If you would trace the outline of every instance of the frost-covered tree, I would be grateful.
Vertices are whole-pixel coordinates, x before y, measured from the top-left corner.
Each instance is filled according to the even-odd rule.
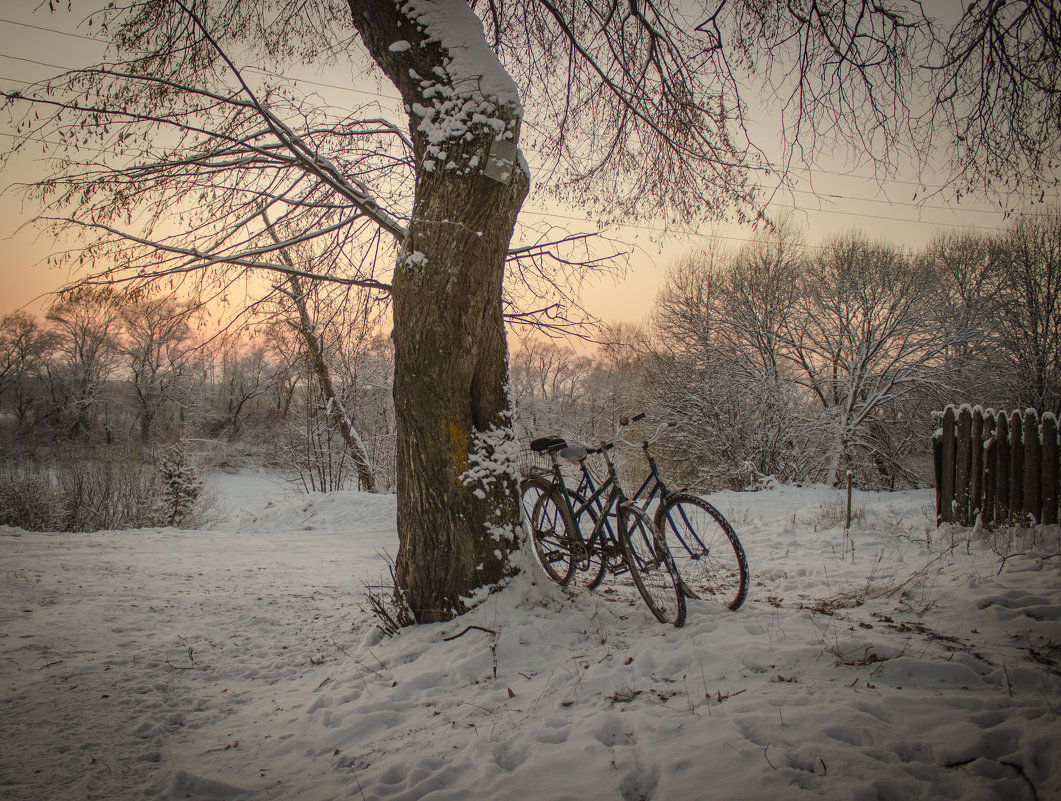
[[[141,439],[146,443],[152,439],[157,419],[167,405],[175,400],[176,388],[183,374],[190,351],[194,345],[189,320],[192,311],[189,304],[180,302],[170,297],[142,298],[121,308],[122,328],[119,350],[124,357],[138,407]]]
[[[14,415],[20,426],[28,421],[28,414],[37,395],[37,383],[54,348],[54,337],[34,317],[25,312],[19,311],[0,317],[0,400]]]
[[[689,256],[669,271],[656,302],[653,318],[656,333],[648,358],[649,384],[660,389],[656,393],[662,412],[680,424],[663,446],[688,480],[702,487],[746,488],[769,476],[784,480],[803,479],[807,466],[818,454],[800,434],[802,403],[792,384],[783,356],[784,332],[794,312],[800,280],[805,273],[803,244],[795,230],[782,226],[731,254],[716,248]]]
[[[1061,415],[1061,211],[1052,211],[1020,219],[993,243],[993,259],[999,282],[997,311],[998,341],[1003,357],[1003,367],[1011,389],[1013,402]]]
[[[111,376],[118,362],[118,335],[121,325],[120,308],[113,293],[108,290],[83,289],[60,297],[50,308],[47,315],[56,343],[54,358],[46,365],[45,380],[50,398],[49,415],[61,437],[86,437],[93,432],[98,416],[100,399],[106,382]]]
[[[829,456],[823,477],[830,484],[838,483],[845,470],[853,468],[866,475],[877,471],[887,476],[902,472],[892,428],[887,424],[900,408],[905,394],[942,382],[941,361],[952,341],[951,333],[937,324],[933,314],[938,301],[934,274],[922,271],[897,246],[870,242],[858,234],[832,238],[810,262],[801,284],[799,300],[785,330],[784,357],[791,366],[793,378],[820,406],[820,436],[827,441]]]

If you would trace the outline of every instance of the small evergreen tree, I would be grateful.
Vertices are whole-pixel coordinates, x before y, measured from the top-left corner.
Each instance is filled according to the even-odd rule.
[[[158,471],[163,483],[157,507],[159,521],[165,525],[176,526],[190,515],[202,491],[203,483],[196,470],[188,461],[184,442],[176,442],[165,450],[158,466]]]

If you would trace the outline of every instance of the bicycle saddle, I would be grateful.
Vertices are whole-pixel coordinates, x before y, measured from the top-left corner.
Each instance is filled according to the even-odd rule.
[[[569,443],[559,451],[559,456],[564,459],[571,462],[579,462],[584,459],[591,451],[585,444],[576,442]]]
[[[534,439],[530,444],[531,451],[540,452],[547,452],[567,447],[567,442],[563,438],[556,436],[547,436]]]

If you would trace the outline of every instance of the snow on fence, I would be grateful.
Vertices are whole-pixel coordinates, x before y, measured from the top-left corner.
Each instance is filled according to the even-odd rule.
[[[959,407],[951,405],[941,414],[941,425],[933,437],[936,482],[937,524],[949,522],[973,526],[979,517],[982,524],[1011,525],[1051,524],[1058,522],[1059,478],[1059,444],[1057,418],[1050,412],[1040,417],[1036,410],[1001,412],[963,405]]]

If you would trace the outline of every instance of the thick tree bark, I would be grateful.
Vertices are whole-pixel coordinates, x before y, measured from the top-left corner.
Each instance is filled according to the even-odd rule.
[[[450,54],[428,29],[390,0],[350,0],[354,21],[370,53],[399,89],[408,108],[417,162],[417,182],[413,213],[399,254],[393,284],[399,552],[396,567],[396,591],[413,622],[443,621],[466,609],[468,595],[495,585],[511,572],[509,553],[516,545],[519,509],[507,383],[507,355],[501,301],[504,261],[517,216],[530,183],[525,169],[515,164],[507,183],[483,175],[494,141],[517,143],[521,108],[495,102],[449,72]],[[466,23],[477,23],[465,3],[448,5],[446,11]]]

